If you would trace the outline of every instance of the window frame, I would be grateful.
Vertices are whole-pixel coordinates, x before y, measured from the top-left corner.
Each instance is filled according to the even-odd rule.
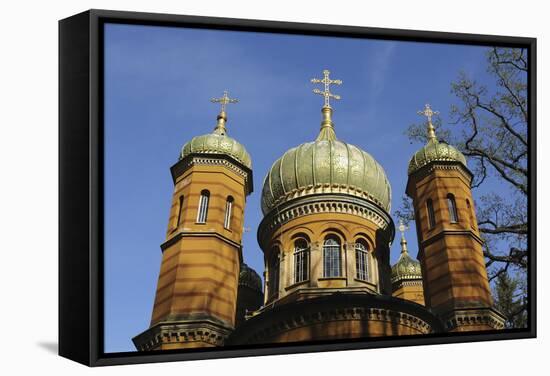
[[[234,200],[233,196],[228,196],[226,200],[226,204],[224,218],[224,228],[228,230],[231,230],[232,215]]]
[[[467,206],[470,223],[470,227],[475,230],[476,228],[476,220],[475,220],[473,208],[471,204],[469,199],[466,199],[466,204]]]
[[[448,193],[446,198],[447,200],[447,204],[449,215],[450,224],[451,223],[459,223],[459,219],[455,196],[451,193]]]
[[[435,209],[434,211],[433,200],[429,197],[426,202],[426,206],[428,219],[428,229],[432,229],[436,226]]]
[[[276,246],[272,248],[272,253],[270,256],[268,264],[268,298],[271,299],[277,297],[280,289],[280,263],[279,248]]]
[[[370,268],[371,270],[370,253],[368,247],[368,243],[364,239],[360,238],[354,243],[356,271],[355,275],[356,279],[367,282],[371,282],[371,277]],[[358,246],[363,247],[360,250]],[[364,276],[366,278],[361,278]]]
[[[301,237],[294,240],[293,265],[293,283],[301,283],[309,280],[310,250],[310,245],[307,239]],[[297,243],[301,241],[305,243],[305,248],[298,248]]]
[[[208,216],[208,212],[210,200],[210,192],[206,189],[201,191],[201,195],[200,195],[196,221],[197,224],[204,224],[207,222]]]
[[[174,230],[178,228],[179,228],[182,223],[183,215],[183,211],[184,195],[180,195],[178,201],[179,206],[178,207],[178,211],[177,215],[176,224]]]
[[[324,238],[323,244],[323,278],[338,278],[342,277],[342,242],[340,238],[334,235],[329,235]],[[337,248],[337,252],[331,254],[329,258],[327,255],[328,251],[334,252]],[[335,241],[336,245],[326,244],[330,241]],[[331,272],[336,269],[337,273],[335,275]],[[333,257],[336,253],[337,257]]]

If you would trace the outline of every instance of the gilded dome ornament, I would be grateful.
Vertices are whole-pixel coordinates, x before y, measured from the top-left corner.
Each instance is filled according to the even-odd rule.
[[[226,123],[227,119],[226,108],[227,104],[233,104],[238,103],[237,99],[230,98],[226,90],[221,98],[212,98],[211,103],[221,103],[221,108],[217,118],[217,123],[212,133],[195,137],[185,144],[182,149],[179,158],[180,160],[191,154],[221,154],[230,156],[248,168],[251,168],[251,160],[250,156],[242,144],[227,135]]]
[[[372,202],[386,211],[390,211],[391,193],[391,188],[383,168],[370,154],[353,145],[341,141],[336,138],[332,116],[333,110],[330,104],[330,99],[340,99],[340,96],[330,92],[330,85],[341,85],[343,81],[330,79],[330,71],[323,70],[324,79],[310,79],[313,84],[324,83],[324,90],[314,89],[313,93],[324,96],[324,104],[321,110],[322,114],[322,120],[319,134],[315,141],[304,143],[287,151],[282,157],[275,161],[264,179],[261,204],[264,215],[276,207],[295,198],[323,194],[342,194],[356,197]]]
[[[454,147],[446,143],[439,142],[436,136],[434,127],[432,121],[432,116],[440,113],[437,111],[433,111],[430,105],[426,103],[424,110],[418,112],[418,114],[427,117],[427,134],[428,140],[425,146],[416,152],[409,161],[408,170],[408,175],[412,174],[424,166],[432,162],[458,162],[467,168],[467,164],[466,159],[460,151]]]

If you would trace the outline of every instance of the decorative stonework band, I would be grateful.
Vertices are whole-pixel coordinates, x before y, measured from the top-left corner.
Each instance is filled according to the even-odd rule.
[[[299,217],[312,214],[329,213],[339,213],[355,215],[367,219],[375,224],[384,231],[389,243],[394,240],[395,230],[392,218],[380,207],[368,201],[354,197],[336,194],[321,194],[323,195],[308,196],[291,201],[276,208],[267,214],[259,225],[258,234],[258,241],[260,245],[265,245],[269,235],[284,224]]]
[[[452,331],[458,327],[477,326],[488,326],[496,330],[504,329],[504,324],[505,318],[497,311],[491,308],[480,309],[476,309],[460,310],[454,311],[442,316],[442,320],[447,331]]]
[[[209,321],[182,321],[178,322],[168,322],[160,323],[150,328],[132,339],[138,351],[145,351],[158,350],[163,344],[174,344],[181,343],[183,348],[186,344],[190,344],[194,342],[200,342],[204,348],[204,344],[215,346],[223,346],[225,340],[231,332],[231,329]]]
[[[237,161],[228,156],[220,154],[219,156],[206,157],[203,155],[194,155],[192,154],[179,161],[171,168],[174,181],[176,176],[178,176],[184,171],[194,165],[223,166],[234,172],[245,179],[245,186],[247,190],[245,194],[248,195],[253,191],[252,171]]]
[[[352,321],[356,320],[363,321],[380,321],[409,327],[423,334],[434,333],[431,325],[419,318],[408,314],[392,310],[380,308],[354,307],[352,308],[338,308],[307,314],[296,314],[292,318],[271,323],[271,325],[255,333],[245,341],[248,343],[260,343],[265,342],[279,333],[293,329],[323,323],[334,321]]]

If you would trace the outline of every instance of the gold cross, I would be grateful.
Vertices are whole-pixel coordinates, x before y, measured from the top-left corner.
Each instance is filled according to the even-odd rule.
[[[439,114],[439,111],[433,111],[430,106],[429,104],[425,104],[425,107],[423,111],[418,111],[416,112],[420,115],[426,116],[428,120],[427,129],[428,136],[428,140],[430,140],[433,142],[436,142],[435,129],[432,123],[432,116],[435,115]]]
[[[402,235],[403,238],[405,232],[408,228],[408,227],[404,225],[404,223],[402,219],[399,220],[399,224],[398,228]]]
[[[431,124],[432,120],[432,116],[435,115],[439,114],[439,111],[433,111],[431,108],[430,104],[425,104],[425,107],[423,111],[418,111],[417,113],[426,117],[427,117],[429,123]]]
[[[231,104],[238,103],[238,100],[229,98],[227,89],[226,91],[225,89],[223,96],[220,98],[212,98],[211,101],[213,103],[221,103],[221,112],[225,112],[226,106],[227,104]]]
[[[331,71],[325,69],[323,72],[325,78],[321,79],[312,78],[311,82],[315,84],[320,83],[324,83],[324,92],[318,89],[314,89],[312,93],[319,94],[324,96],[324,107],[330,108],[330,99],[331,97],[338,100],[342,98],[338,95],[334,94],[330,92],[330,85],[332,84],[341,85],[343,81],[339,80],[331,80],[329,76]]]

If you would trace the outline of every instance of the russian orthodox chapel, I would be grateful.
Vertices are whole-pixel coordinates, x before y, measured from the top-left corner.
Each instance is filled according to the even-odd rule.
[[[470,187],[473,177],[462,154],[453,146],[438,141],[431,119],[434,113],[428,104],[420,114],[427,117],[428,142],[409,159],[406,192],[413,202],[418,243],[418,261],[409,256],[404,223],[399,223],[401,253],[395,265],[390,266],[390,248],[395,236],[395,225],[390,214],[391,188],[382,166],[365,150],[336,138],[330,99],[341,99],[329,87],[343,82],[330,78],[330,72],[325,69],[323,79],[311,79],[314,84],[324,84],[324,90],[313,90],[324,97],[320,130],[316,139],[291,148],[272,164],[263,181],[261,200],[263,219],[258,227],[257,238],[265,260],[264,280],[242,260],[243,217],[247,198],[253,190],[251,158],[243,145],[227,135],[226,105],[237,101],[227,96],[211,100],[222,104],[213,133],[193,138],[183,146],[178,162],[171,168],[174,188],[165,242],[161,245],[162,259],[150,327],[132,340],[139,351],[252,344],[274,343],[503,329],[504,318],[493,306]]]

